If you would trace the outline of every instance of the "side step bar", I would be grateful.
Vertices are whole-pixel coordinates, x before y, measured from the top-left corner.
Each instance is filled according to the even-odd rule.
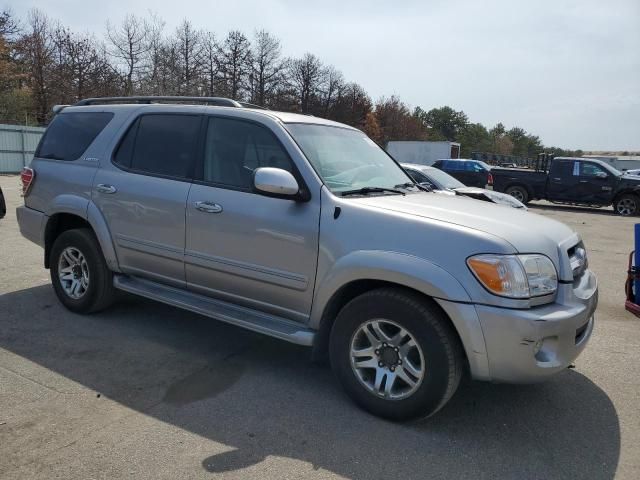
[[[287,319],[235,305],[191,292],[179,289],[143,279],[121,275],[114,275],[114,286],[121,290],[207,316],[215,319],[287,341],[298,345],[311,346],[315,335],[314,331]]]

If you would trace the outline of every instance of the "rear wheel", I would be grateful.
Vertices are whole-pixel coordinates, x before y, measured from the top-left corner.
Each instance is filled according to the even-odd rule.
[[[359,406],[376,415],[394,420],[404,420],[429,416],[441,409],[457,389],[462,374],[463,356],[459,341],[444,313],[434,304],[416,294],[395,288],[383,288],[366,293],[349,302],[339,313],[331,333],[330,344],[331,363],[335,373],[348,394]]]
[[[505,193],[510,195],[524,204],[527,204],[529,200],[529,196],[528,192],[525,187],[519,186],[512,186],[507,188]]]
[[[614,208],[617,214],[624,216],[631,216],[638,215],[640,206],[640,197],[632,194],[624,194],[617,198],[614,204]]]
[[[51,249],[51,261],[50,272],[52,284],[59,300],[70,310],[79,313],[91,313],[105,308],[111,304],[115,296],[115,290],[113,286],[113,275],[107,266],[96,238],[92,231],[88,229],[73,229],[64,232],[58,236]]]

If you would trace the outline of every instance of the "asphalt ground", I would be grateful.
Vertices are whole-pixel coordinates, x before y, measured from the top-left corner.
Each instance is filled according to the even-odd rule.
[[[0,220],[0,479],[205,478],[252,479],[345,478],[366,480],[429,478],[547,478],[640,479],[640,321],[623,309],[627,256],[633,245],[633,219],[614,216],[612,211],[538,204],[530,210],[566,223],[582,234],[600,284],[600,304],[592,340],[573,368],[542,384],[518,386],[465,381],[449,404],[433,418],[418,423],[396,424],[373,417],[355,407],[341,390],[328,367],[309,362],[308,350],[166,306],[130,296],[103,313],[83,317],[66,311],[55,298],[40,248],[19,236],[14,209],[20,202],[17,177],[0,177],[8,206],[7,218]]]

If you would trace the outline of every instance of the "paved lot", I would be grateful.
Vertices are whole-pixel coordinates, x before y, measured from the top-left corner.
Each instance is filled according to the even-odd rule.
[[[466,381],[446,408],[433,419],[404,426],[383,421],[361,412],[344,396],[327,367],[310,364],[306,350],[152,302],[131,298],[101,314],[85,317],[70,314],[56,302],[38,247],[27,242],[18,234],[14,209],[19,202],[17,177],[0,177],[8,202],[9,214],[0,223],[0,479],[181,478],[275,479],[314,478],[390,479],[395,478],[640,478],[640,321],[624,311],[622,287],[634,220],[616,217],[607,211],[542,206],[533,210],[567,223],[583,235],[602,289],[597,326],[591,344],[571,369],[548,383],[530,386],[491,385]]]

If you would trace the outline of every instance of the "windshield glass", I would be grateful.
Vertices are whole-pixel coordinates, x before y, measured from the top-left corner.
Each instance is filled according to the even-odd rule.
[[[609,172],[616,176],[621,176],[622,174],[622,172],[621,172],[614,167],[609,164],[605,163],[607,162],[601,162],[603,163],[599,163],[602,167],[608,170],[609,170]]]
[[[447,189],[453,189],[462,187],[466,186],[464,184],[445,172],[439,169],[433,168],[434,169],[421,170],[422,173],[434,181],[440,188]]]
[[[337,127],[307,124],[286,124],[287,128],[306,156],[329,189],[333,192],[338,193],[368,187],[393,188],[406,183],[414,183],[410,177],[375,143],[360,131]]]

